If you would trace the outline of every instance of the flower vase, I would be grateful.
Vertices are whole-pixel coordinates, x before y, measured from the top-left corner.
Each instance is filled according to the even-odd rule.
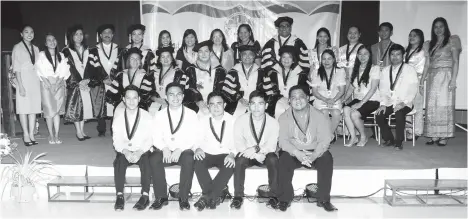
[[[26,203],[32,201],[33,199],[34,194],[36,191],[35,187],[30,185],[25,185],[20,187],[16,186],[12,186],[11,189],[10,195],[14,198],[14,200],[20,203]]]

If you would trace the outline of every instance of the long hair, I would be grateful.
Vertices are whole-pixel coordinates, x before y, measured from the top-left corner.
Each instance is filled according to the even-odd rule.
[[[249,40],[252,42],[255,42],[254,35],[253,37],[253,32],[251,26],[248,24],[242,24],[238,27],[237,32],[237,42],[240,43],[241,43],[241,40],[239,36],[239,33],[242,27],[245,27],[250,34]]]
[[[438,22],[442,22],[444,26],[444,37],[443,42],[440,48],[442,48],[446,46],[451,35],[448,24],[445,18],[441,17],[437,17],[433,22],[431,28],[431,40],[429,44],[429,51],[430,53],[435,46],[437,42],[437,37],[434,31],[435,24]]]
[[[323,56],[326,54],[329,54],[334,60],[333,66],[336,70],[337,66],[336,58],[334,52],[330,49],[325,49],[322,54],[322,59],[320,60],[323,60]],[[327,76],[326,77],[326,72],[325,68],[321,62],[318,70],[318,74],[320,77],[321,81],[324,81]]]
[[[156,67],[161,70],[162,70],[162,64],[160,60],[162,56],[162,55],[161,53],[158,57],[156,64]],[[169,53],[171,57],[172,61],[171,60],[171,65],[174,69],[177,65],[176,61],[172,53]]]
[[[159,34],[158,39],[158,49],[162,48],[163,47],[162,42],[162,37],[164,34],[168,34],[170,39],[169,45],[170,44],[171,46],[172,42],[172,38],[170,32],[166,30],[162,30]]]
[[[316,35],[317,37],[314,48],[318,48],[317,47],[319,44],[318,36],[321,32],[325,32],[327,35],[329,39],[327,41],[327,46],[330,47],[331,47],[331,35],[328,29],[324,27],[323,27],[318,30]]]
[[[421,51],[422,48],[424,43],[424,35],[422,30],[418,29],[414,29],[410,31],[410,33],[413,32],[420,38],[420,41],[418,46],[415,51],[416,53],[420,51]],[[408,41],[408,45],[406,49],[406,54],[410,54],[409,53],[411,49],[411,45]]]
[[[81,43],[82,47],[83,45],[83,49],[84,49],[88,48],[87,41],[84,30],[80,24],[76,29],[75,29],[69,33],[67,33],[68,48],[72,49],[72,50],[76,51],[75,44],[73,40],[73,38],[77,31],[80,30],[83,32],[83,39]]]
[[[52,59],[51,54],[47,46],[44,46],[44,51],[47,59],[52,63],[53,63]],[[58,47],[58,43],[56,43],[55,52],[55,56],[57,56],[57,63],[55,63],[56,66],[60,61],[61,63],[61,58]],[[51,33],[50,32],[45,34],[45,43],[47,43],[47,37],[49,36],[53,36],[55,39],[56,40],[55,36]]]
[[[22,25],[20,29],[18,29],[20,33],[22,34],[24,30],[28,27],[30,27],[33,31],[34,33],[34,27],[33,29],[32,25],[28,24],[23,24],[25,25]],[[20,34],[20,36],[19,40],[23,41],[23,38]],[[31,42],[31,43],[35,41],[36,37],[34,37]]]
[[[195,40],[195,45],[198,44],[198,38],[196,32],[192,29],[186,29],[183,35],[182,42],[182,49],[186,50],[187,46],[185,42],[185,38],[189,35],[190,35],[190,34],[194,36]]]
[[[352,84],[356,78],[362,82],[367,86],[369,82],[370,75],[370,71],[372,67],[372,62],[371,58],[372,56],[372,52],[370,46],[361,45],[357,51],[357,54],[359,54],[359,50],[360,51],[364,49],[368,51],[369,53],[369,59],[366,65],[366,67],[361,78],[357,78],[359,77],[359,71],[361,63],[358,57],[357,59],[356,57],[351,77],[350,82]]]
[[[211,33],[210,36],[210,40],[213,41],[213,37],[215,32],[220,32],[221,35],[223,39],[222,40],[222,44],[224,51],[227,51],[229,48],[226,41],[226,38],[222,30],[218,29],[214,29]]]

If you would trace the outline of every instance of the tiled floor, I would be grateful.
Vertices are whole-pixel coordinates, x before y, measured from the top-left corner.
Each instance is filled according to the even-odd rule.
[[[161,210],[157,211],[146,210],[141,212],[137,212],[131,209],[134,203],[127,203],[125,212],[114,212],[112,203],[49,203],[44,201],[29,203],[23,203],[19,204],[12,201],[5,201],[0,203],[0,218],[78,218],[82,219],[87,218],[270,218],[285,218],[289,219],[298,218],[357,218],[361,219],[368,218],[446,218],[467,218],[467,207],[392,207],[382,201],[382,198],[374,198],[372,199],[332,199],[333,204],[339,209],[337,212],[329,213],[311,203],[293,203],[291,207],[285,212],[276,211],[269,209],[263,204],[255,202],[245,201],[244,206],[239,210],[231,210],[228,203],[223,203],[215,210],[206,210],[202,212],[198,212],[193,208],[189,211],[180,212],[177,202],[172,202]]]

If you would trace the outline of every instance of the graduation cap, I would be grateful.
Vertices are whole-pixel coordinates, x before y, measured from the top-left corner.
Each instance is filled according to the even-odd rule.
[[[173,54],[174,52],[174,48],[171,46],[167,47],[163,47],[159,49],[156,51],[156,55],[159,56],[164,52],[170,52],[168,53]]]
[[[279,27],[279,25],[283,22],[288,22],[291,26],[293,23],[293,19],[291,17],[285,16],[284,17],[280,17],[274,22],[275,26],[275,27]]]
[[[104,24],[100,26],[99,26],[97,30],[97,33],[100,34],[105,30],[107,29],[111,29],[113,33],[114,31],[115,33],[115,26],[112,24]]]
[[[83,26],[79,24],[75,24],[77,25],[74,25],[68,28],[66,33],[65,36],[65,45],[68,45],[68,40],[69,38],[72,39],[72,34],[78,30],[83,30]]]
[[[280,47],[279,51],[279,55],[281,56],[285,53],[289,53],[290,54],[297,59],[298,51],[297,53],[297,48],[293,46],[287,45],[283,45],[285,46]]]
[[[145,32],[146,28],[144,25],[140,24],[134,24],[130,26],[129,26],[127,30],[127,32],[129,35],[132,34],[133,31],[138,30],[142,30],[142,32]]]
[[[212,48],[213,42],[211,40],[207,40],[202,42],[201,42],[195,45],[193,49],[194,52],[198,52],[200,48],[205,47],[203,46],[208,46],[210,51],[212,50]]]
[[[139,48],[135,47],[133,47],[129,49],[128,48],[127,53],[129,58],[131,54],[138,54],[140,57],[140,59],[144,57],[143,56],[142,52]]]
[[[239,54],[240,53],[241,53],[245,51],[251,51],[255,54],[257,54],[257,52],[258,52],[256,47],[252,45],[242,45],[238,47]]]

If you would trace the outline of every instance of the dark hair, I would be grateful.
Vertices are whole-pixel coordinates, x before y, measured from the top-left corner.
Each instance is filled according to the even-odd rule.
[[[184,90],[184,86],[176,82],[173,82],[169,83],[166,87],[165,92],[167,95],[168,90],[173,87],[177,87],[181,89],[182,93]]]
[[[410,35],[412,31],[413,32],[417,34],[420,39],[419,45],[418,46],[415,51],[416,52],[422,51],[420,50],[422,49],[424,42],[424,35],[422,30],[418,29],[413,29],[410,31]],[[406,53],[409,53],[411,49],[411,45],[408,41],[408,45],[406,49]]]
[[[389,49],[389,53],[387,54],[391,54],[394,51],[401,51],[402,55],[406,54],[405,53],[405,51],[404,47],[399,44],[393,44]]]
[[[186,49],[187,46],[185,42],[185,38],[189,35],[190,35],[190,34],[194,36],[195,40],[195,44],[194,45],[198,44],[198,38],[196,32],[192,29],[186,29],[183,35],[182,42],[182,49]]]
[[[379,27],[379,32],[381,28],[383,27],[387,27],[391,30],[389,31],[393,31],[393,25],[391,23],[387,22],[384,22],[380,24]]]
[[[23,32],[25,28],[30,27],[32,29],[33,29],[34,32],[34,28],[30,25],[29,24],[25,24],[21,26],[20,32],[22,33]]]
[[[302,85],[298,85],[300,84],[292,86],[289,90],[289,97],[290,97],[293,91],[298,90],[302,90],[306,95],[307,96],[309,97],[310,96],[309,92],[307,92],[306,86]]]
[[[442,48],[446,46],[448,42],[451,35],[448,24],[445,18],[441,17],[437,17],[433,22],[431,28],[431,40],[429,44],[429,51],[430,53],[435,46],[437,42],[437,37],[434,31],[435,24],[438,22],[442,22],[444,26],[444,38],[442,44],[440,48]]]
[[[222,30],[218,29],[215,29],[211,32],[209,40],[210,39],[212,41],[214,33],[216,32],[220,32],[223,38],[222,40],[222,44],[224,51],[227,51],[229,48],[226,41],[226,38]]]
[[[162,38],[163,34],[168,34],[170,39],[170,43],[169,43],[171,46],[172,42],[172,38],[170,32],[166,30],[162,30],[159,34],[158,39],[158,49],[162,48],[163,47],[162,42]]]
[[[135,50],[131,51],[129,50],[131,52],[127,54],[126,60],[124,60],[128,69],[130,66],[130,58],[132,54],[138,54],[140,58],[140,60],[144,58],[143,57],[140,51],[140,53],[133,51]],[[141,61],[140,64],[138,68],[142,68],[143,64]],[[137,47],[132,47],[135,48]]]
[[[264,92],[257,90],[255,90],[251,92],[249,96],[249,103],[253,98],[257,97],[259,97],[262,98],[266,103],[266,94]]]
[[[75,46],[75,42],[74,44],[73,38],[77,31],[80,30],[83,32],[83,39],[81,43],[81,44],[83,47],[83,49],[86,49],[88,47],[87,43],[87,39],[86,39],[84,30],[83,29],[80,24],[79,28],[78,28],[73,31],[71,31],[68,35],[67,33],[68,46],[67,44],[68,48],[69,48],[77,52]]]
[[[370,75],[370,71],[372,67],[372,52],[370,46],[361,45],[358,49],[357,52],[358,54],[360,50],[365,49],[369,52],[369,59],[366,65],[366,67],[361,78],[358,78],[359,76],[359,71],[361,63],[358,57],[357,59],[356,57],[355,61],[351,76],[350,83],[352,84],[357,77],[362,84],[362,82],[367,86],[369,82]],[[359,85],[359,80],[358,83]]]
[[[214,91],[210,93],[209,94],[207,98],[207,103],[210,103],[208,102],[212,99],[210,98],[217,97],[221,97],[222,101],[223,99],[223,103],[225,102],[224,98],[221,92],[215,91]]]
[[[250,34],[250,38],[249,36],[250,41],[255,42],[254,35],[253,37],[253,32],[251,26],[248,24],[242,24],[238,27],[237,32],[237,42],[240,43],[241,43],[241,40],[239,36],[240,29],[243,27],[245,27]]]
[[[131,84],[129,85],[126,87],[125,87],[124,91],[124,95],[129,91],[133,91],[137,92],[138,96],[140,96],[139,89],[136,85]]]
[[[61,56],[58,48],[58,44],[57,42],[55,49],[55,56],[57,56],[57,61],[59,62],[55,63],[56,67],[60,61],[61,63]],[[52,63],[53,63],[52,59],[51,54],[47,46],[44,46],[44,51],[47,59]],[[47,37],[49,36],[53,36],[55,39],[55,36],[51,33],[50,32],[45,34],[45,40],[47,44]]]
[[[324,27],[323,27],[318,30],[316,35],[317,37],[314,48],[318,48],[317,47],[319,44],[318,36],[320,33],[321,32],[325,32],[327,35],[329,39],[327,40],[327,44],[329,48],[331,45],[331,35],[328,29]]]
[[[156,67],[160,69],[162,69],[162,65],[160,61],[162,54],[162,53],[160,54],[159,55],[156,62]],[[176,67],[177,65],[176,61],[172,53],[169,52],[170,55],[172,59],[171,65],[172,67]]]
[[[351,25],[350,27],[349,25],[348,31],[349,33],[349,29],[354,28],[352,27],[356,28],[360,35],[361,31],[361,29],[356,25]],[[361,38],[359,38],[358,41],[359,43],[361,40]],[[349,41],[346,36],[346,41],[347,39],[349,43]]]
[[[334,60],[333,68],[337,69],[336,64],[336,58],[334,52],[330,49],[325,49],[322,54],[322,59],[320,60],[323,60],[323,55],[326,54],[327,54],[331,55]],[[318,74],[320,77],[321,81],[323,81],[326,77],[326,73],[325,68],[321,62],[318,70]]]
[[[284,68],[282,62],[282,55],[286,53],[289,54],[292,58],[293,63],[292,64],[290,68],[293,69],[298,65],[298,60],[296,56],[294,56],[296,55],[290,52],[285,52],[287,51],[283,52],[283,54],[281,54],[279,61],[279,65],[283,68]]]

